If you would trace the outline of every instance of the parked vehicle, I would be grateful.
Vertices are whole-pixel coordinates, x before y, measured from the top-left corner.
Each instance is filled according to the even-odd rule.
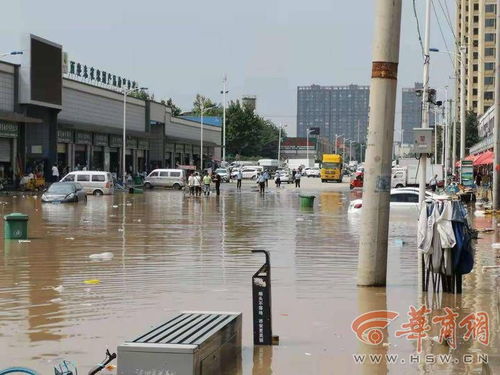
[[[144,187],[147,189],[151,189],[155,187],[169,187],[178,190],[182,189],[185,185],[186,181],[186,174],[185,170],[181,169],[155,169],[145,178],[144,183]]]
[[[42,202],[51,203],[58,203],[81,202],[87,202],[87,196],[83,188],[79,183],[69,182],[59,182],[57,183],[53,183],[48,189],[41,197]]]
[[[314,167],[310,168],[305,168],[304,173],[305,176],[310,177],[320,177],[320,168]]]
[[[287,171],[282,170],[278,170],[274,176],[274,179],[278,173],[279,174],[281,183],[285,183],[289,184],[293,182],[291,174]]]
[[[320,173],[321,180],[322,182],[335,181],[341,184],[342,180],[342,172],[343,160],[341,155],[337,154],[323,154],[323,160]]]
[[[219,175],[221,178],[223,183],[224,182],[230,182],[230,177],[228,169],[222,168],[217,168],[214,173]]]
[[[271,172],[277,170],[279,167],[279,161],[276,159],[261,159],[258,161],[258,165],[262,167],[266,170],[271,171]]]
[[[419,192],[417,188],[402,188],[400,189],[392,189],[390,193],[390,208],[413,208],[418,211],[419,199]],[[362,199],[357,199],[350,202],[348,212],[354,212],[360,210],[362,207]],[[434,199],[445,198],[430,192],[426,192],[426,199]]]
[[[263,167],[259,166],[246,166],[241,168],[242,174],[242,178],[245,179],[256,179],[258,173],[262,173],[263,171]],[[231,178],[235,179],[237,177],[238,171],[239,170],[234,170],[231,174]]]
[[[59,181],[62,182],[78,182],[83,188],[86,193],[94,195],[113,194],[114,190],[113,178],[111,174],[112,173],[100,171],[75,171],[69,173]]]
[[[408,186],[418,186],[419,182],[418,169],[418,165],[409,165],[411,166],[397,167],[392,168],[391,188],[400,188]],[[426,183],[428,183],[434,175],[438,175],[437,176],[438,185],[443,185],[443,177],[441,165],[434,165],[426,167]]]

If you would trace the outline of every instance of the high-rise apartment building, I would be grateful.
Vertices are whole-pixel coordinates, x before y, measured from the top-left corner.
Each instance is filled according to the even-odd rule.
[[[328,138],[331,142],[335,142],[335,135],[342,135],[346,138],[357,141],[363,142],[366,138],[368,122],[369,100],[369,86],[350,85],[346,86],[328,86],[313,85],[309,86],[299,86],[297,90],[297,137],[306,137],[306,128],[320,127],[320,135]]]
[[[471,110],[480,115],[484,114],[494,102],[495,50],[496,20],[496,0],[457,0],[456,22],[457,46],[466,46],[466,110]],[[457,58],[456,68],[457,68],[456,74],[460,74],[460,65]],[[457,98],[459,98],[461,88],[457,86]]]
[[[402,102],[401,100],[402,107],[401,116],[402,144],[413,144],[414,138],[413,129],[422,127],[422,99],[423,83],[415,83],[413,88],[402,88]],[[435,116],[436,106],[431,105],[429,117],[429,126],[433,127],[435,123]],[[400,139],[395,137],[395,141],[400,141]]]

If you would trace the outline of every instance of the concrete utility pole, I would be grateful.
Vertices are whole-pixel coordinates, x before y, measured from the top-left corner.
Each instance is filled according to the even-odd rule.
[[[370,93],[370,110],[363,193],[363,214],[361,220],[357,282],[358,286],[384,286],[386,282],[389,214],[391,181],[392,153],[397,85],[397,75],[399,56],[402,0],[377,0],[375,8],[375,25],[373,49],[372,75]]]
[[[496,60],[495,83],[495,106],[494,129],[494,153],[493,176],[493,210],[500,210],[500,177],[498,168],[500,168],[500,91],[500,0],[497,0],[496,33]]]
[[[447,111],[447,116],[446,127],[447,125],[446,139],[447,145],[445,153],[445,173],[446,178],[445,180],[447,183],[447,176],[450,170],[453,170],[454,166],[452,164],[450,167],[451,161],[451,157],[450,159],[451,153],[451,138],[453,126],[452,123],[453,122],[452,115],[452,100],[448,98],[447,103],[448,104]]]
[[[429,128],[429,75],[430,53],[430,27],[431,5],[431,0],[426,0],[425,26],[424,47],[424,57],[423,80],[422,110],[422,128]],[[420,158],[419,175],[419,202],[421,203],[425,201],[426,178],[427,174],[427,155],[422,154]]]
[[[452,121],[453,121],[452,126],[452,149],[451,166],[453,174],[454,174],[456,162],[456,156],[457,148],[456,150],[457,144],[457,133],[456,129],[457,121],[457,103],[455,100],[453,113],[454,113]]]
[[[466,84],[466,66],[465,68],[466,60],[466,47],[462,45],[460,48],[460,87],[461,85],[460,94],[460,132],[461,130],[460,139],[460,160],[463,160],[465,157],[465,137],[466,129],[465,125],[466,117],[465,106]]]

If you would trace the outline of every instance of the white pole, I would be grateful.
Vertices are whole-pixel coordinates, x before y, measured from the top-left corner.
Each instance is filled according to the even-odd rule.
[[[431,0],[426,0],[425,28],[424,45],[424,55],[425,57],[423,73],[422,117],[422,128],[429,128],[429,74],[430,52],[430,28],[431,6]],[[421,203],[425,201],[426,178],[427,174],[427,155],[422,154],[420,159],[419,190],[419,202]]]
[[[204,107],[204,103],[201,103],[200,108],[201,112],[200,131],[200,169],[203,174],[203,123]]]
[[[123,130],[122,159],[122,181],[124,187],[126,183],[126,105],[127,91],[128,90],[124,89],[123,94],[124,94],[123,99]]]
[[[460,95],[460,127],[461,131],[460,138],[460,160],[463,160],[465,157],[465,120],[466,116],[465,107],[466,83],[465,81],[466,77],[466,47],[461,45],[460,52],[460,68],[461,66],[460,73],[461,86]]]
[[[437,138],[438,132],[438,112],[436,106],[433,107],[434,127],[434,164],[437,164],[438,162],[438,136]]]
[[[335,154],[338,154],[337,142],[337,138],[338,138],[337,134],[335,134]]]
[[[353,161],[352,160],[352,142],[354,141],[350,140],[349,143],[350,141],[349,156],[349,162]]]
[[[309,167],[309,128],[306,128],[306,155],[307,163],[307,167]]]
[[[224,163],[226,160],[226,89],[227,75],[225,75],[223,81],[223,152],[222,159]]]
[[[281,136],[282,126],[283,125],[279,124],[279,131],[278,148],[278,167],[282,166],[281,165],[280,149],[281,143]]]
[[[366,160],[363,193],[363,213],[361,217],[357,280],[359,286],[386,286],[388,240],[392,155],[397,87],[401,22],[401,14],[402,0],[377,0],[375,8],[375,24],[371,81],[369,105],[370,109]]]
[[[456,150],[457,144],[457,131],[456,127],[457,123],[457,110],[458,104],[455,100],[454,107],[454,114],[452,120],[452,146],[451,165],[452,175],[456,174],[455,173],[457,148]]]
[[[498,168],[500,167],[500,0],[497,0],[497,10],[496,23],[497,27],[496,32],[496,61],[495,84],[495,103],[494,126],[493,138],[494,140],[494,152],[493,175],[493,187],[492,191],[493,199],[493,210],[500,210],[500,177]]]

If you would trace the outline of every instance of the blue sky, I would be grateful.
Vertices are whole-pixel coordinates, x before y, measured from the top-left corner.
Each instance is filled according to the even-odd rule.
[[[288,123],[290,135],[294,135],[296,110],[296,86],[315,83],[324,85],[369,84],[370,78],[374,0],[314,0],[306,2],[295,0],[255,0],[251,1],[225,0],[204,1],[110,0],[103,1],[18,0],[2,2],[3,21],[0,25],[0,53],[18,48],[21,35],[30,32],[61,44],[71,59],[110,71],[138,81],[154,93],[156,99],[171,98],[184,110],[190,110],[197,92],[219,101],[223,74],[228,74],[229,99],[236,99],[246,94],[257,95],[257,112],[273,121]],[[413,86],[414,82],[422,80],[422,59],[411,0],[404,0],[399,78],[399,88]],[[431,64],[431,85],[441,88],[449,84],[451,96],[453,82],[447,78],[452,75],[451,62],[445,54],[432,56]],[[438,0],[434,1],[448,45],[452,47],[451,33],[441,10]],[[431,38],[432,46],[445,50],[444,43],[434,20]],[[423,30],[424,0],[415,0]],[[441,5],[448,4],[453,23],[455,0],[440,0]],[[7,61],[16,62],[16,57],[10,57]],[[401,108],[398,102],[397,122]]]

